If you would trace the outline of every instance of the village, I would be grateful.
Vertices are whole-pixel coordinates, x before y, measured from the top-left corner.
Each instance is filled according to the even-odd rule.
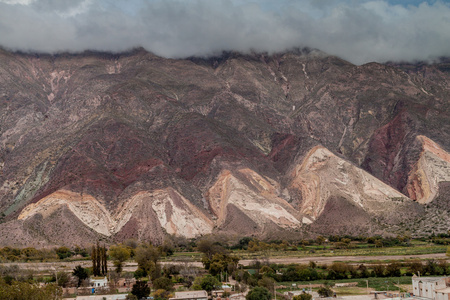
[[[336,299],[351,300],[389,299],[396,300],[400,299],[421,300],[450,300],[450,277],[420,277],[415,275],[411,278],[412,284],[412,290],[407,292],[399,293],[388,291],[368,291],[367,295],[347,296],[340,296],[335,293],[330,297],[323,297],[310,288],[288,291],[278,296],[278,299],[313,299],[311,300],[332,298]],[[91,279],[89,287],[79,289],[73,288],[64,288],[64,294],[74,294],[77,292],[84,295],[77,296],[75,299],[80,300],[116,300],[129,299],[127,292],[131,292],[132,288],[136,281],[121,279],[115,283],[115,290],[119,293],[115,294],[103,294],[112,290],[107,277],[100,279]],[[205,290],[175,292],[173,297],[168,300],[205,300],[209,299],[224,300],[245,300],[246,293],[236,292],[234,286],[230,283],[223,284],[219,290],[213,290],[209,293]],[[348,283],[337,283],[334,287],[349,287],[358,285],[354,282]],[[144,299],[156,299],[149,296]],[[73,299],[73,297],[63,299]]]
[[[326,298],[357,300],[409,298],[413,299],[450,300],[450,280],[449,247],[441,244],[449,238],[443,237],[419,240],[401,239],[330,237],[326,238],[320,237],[299,243],[283,241],[270,243],[255,239],[243,238],[233,244],[213,237],[206,237],[184,245],[168,242],[155,246],[148,242],[127,241],[123,243],[109,245],[97,243],[89,248],[61,247],[49,250],[0,248],[0,258],[5,262],[0,265],[0,296],[12,295],[19,290],[37,296],[29,299],[69,299],[100,300],[143,299],[166,300],[184,299],[251,300],[268,300],[272,299],[307,300]],[[385,254],[396,254],[376,256],[381,251]]]

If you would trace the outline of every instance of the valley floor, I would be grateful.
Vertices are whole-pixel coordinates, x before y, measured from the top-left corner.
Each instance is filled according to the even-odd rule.
[[[318,256],[304,257],[278,257],[274,256],[267,259],[272,263],[283,264],[289,264],[293,263],[302,264],[306,264],[313,261],[319,264],[330,264],[334,262],[372,262],[395,261],[420,260],[433,259],[442,259],[446,258],[446,253],[434,253],[436,254],[412,255],[391,255],[385,256],[381,255],[377,256],[334,256],[322,257]],[[16,265],[23,269],[29,269],[41,271],[57,269],[59,271],[71,271],[78,265],[85,267],[91,267],[93,263],[89,260],[82,260],[78,261],[44,262],[30,262],[26,263],[22,262],[18,263],[3,263],[4,266]],[[182,261],[162,261],[162,264],[177,264],[181,265],[188,264],[197,267],[204,267],[200,261],[184,260]],[[137,268],[137,262],[127,262],[124,267],[124,271],[129,272],[134,272]],[[254,263],[255,259],[244,259],[239,261],[240,264],[247,266]],[[112,261],[108,261],[108,268],[114,268]]]

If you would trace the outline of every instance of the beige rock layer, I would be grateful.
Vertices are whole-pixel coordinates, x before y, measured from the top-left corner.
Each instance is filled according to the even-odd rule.
[[[338,157],[322,146],[317,146],[312,148],[301,163],[295,166],[291,174],[292,180],[290,186],[290,190],[302,194],[302,199],[300,209],[301,213],[306,215],[315,220],[322,212],[328,199],[332,196],[339,196],[352,201],[366,211],[375,213],[381,212],[396,200],[404,199],[409,200],[406,196],[397,191],[363,170],[344,160]]]
[[[163,227],[168,233],[188,237],[188,238],[212,232],[213,223],[198,209],[186,199],[173,189],[168,188],[149,192],[140,192],[133,196],[114,212],[110,213],[103,204],[93,197],[89,195],[77,193],[65,190],[59,190],[35,203],[29,205],[24,208],[18,218],[20,220],[24,220],[31,217],[36,214],[40,214],[45,218],[50,215],[62,206],[67,206],[80,221],[97,232],[106,236],[110,236],[120,231],[123,226],[127,223],[134,214],[141,213],[143,209],[152,209],[156,214],[161,227]],[[147,205],[150,201],[151,207]]]
[[[406,188],[409,196],[420,203],[425,204],[430,202],[437,196],[438,192],[439,182],[450,181],[450,154],[444,150],[437,144],[430,139],[424,136],[417,136],[417,140],[422,144],[422,149],[420,157],[416,164],[408,176],[408,182]]]
[[[231,203],[256,223],[261,226],[268,222],[272,222],[283,228],[297,228],[301,226],[300,222],[293,207],[286,201],[278,196],[278,187],[275,183],[253,171],[249,169],[240,169],[236,175],[232,172],[228,170],[222,171],[214,185],[209,190],[207,197],[213,212],[217,217],[216,222],[218,226],[222,225],[226,219],[227,207]]]
[[[38,213],[46,218],[62,206],[67,206],[80,221],[97,232],[107,236],[116,234],[134,217],[142,220],[142,215],[155,214],[157,219],[149,218],[142,222],[155,222],[168,233],[190,238],[206,234],[212,233],[214,228],[219,228],[226,223],[229,211],[228,206],[232,205],[263,229],[267,224],[274,224],[280,228],[291,229],[299,228],[306,223],[311,223],[320,216],[331,196],[347,199],[371,214],[382,214],[387,210],[395,210],[397,204],[411,200],[405,196],[368,173],[334,154],[322,146],[317,146],[310,150],[302,162],[294,166],[290,174],[291,180],[288,191],[302,195],[298,210],[286,201],[289,197],[285,189],[282,195],[280,184],[274,180],[263,176],[248,168],[239,169],[235,171],[223,170],[205,195],[206,199],[215,218],[211,218],[171,187],[150,191],[140,191],[129,198],[113,212],[109,212],[102,203],[90,195],[77,193],[66,190],[60,190],[24,208],[18,218],[24,220]],[[437,162],[447,161],[449,155],[430,141],[424,138],[425,151],[418,166],[428,166],[419,168],[416,173],[428,178],[448,179],[448,175],[443,168],[435,168]],[[423,184],[420,189],[427,190]],[[429,187],[433,185],[427,181]]]

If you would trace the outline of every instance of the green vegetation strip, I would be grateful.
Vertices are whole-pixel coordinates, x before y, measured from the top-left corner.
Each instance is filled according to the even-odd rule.
[[[308,247],[304,250],[294,251],[277,251],[273,250],[269,251],[264,251],[250,252],[242,250],[235,250],[234,253],[243,259],[252,259],[260,257],[274,256],[279,257],[323,257],[346,256],[371,256],[414,255],[421,255],[430,254],[445,253],[447,249],[447,246],[441,246],[433,245],[431,246],[423,246],[401,247],[392,247],[359,249],[319,250],[315,250]]]

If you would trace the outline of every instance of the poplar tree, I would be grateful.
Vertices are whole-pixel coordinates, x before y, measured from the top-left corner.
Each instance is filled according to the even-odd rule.
[[[92,246],[92,252],[91,256],[93,269],[93,274],[94,276],[98,276],[103,275],[104,277],[107,273],[107,255],[106,246],[101,247],[97,241],[97,245]]]
[[[107,274],[107,253],[105,244],[104,243],[102,250],[102,274],[105,275]]]
[[[94,276],[98,276],[99,275],[97,271],[97,250],[95,246],[92,246],[91,258],[92,262],[93,270],[93,274]]]
[[[94,276],[98,276],[102,275],[102,259],[101,250],[99,244],[99,242],[97,242],[96,251],[96,273],[94,273]]]

